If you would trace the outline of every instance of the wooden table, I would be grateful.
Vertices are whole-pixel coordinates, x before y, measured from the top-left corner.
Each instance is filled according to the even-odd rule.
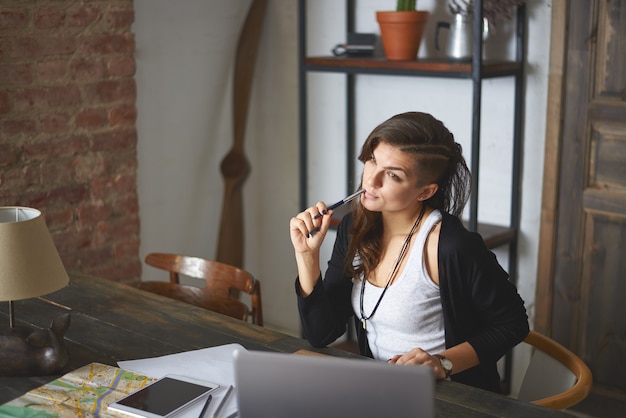
[[[70,286],[44,297],[15,302],[15,313],[17,322],[28,320],[30,324],[47,328],[52,318],[64,312],[71,312],[71,324],[65,338],[70,354],[70,362],[58,375],[39,377],[0,377],[0,404],[7,402],[74,369],[93,362],[98,362],[116,366],[118,361],[151,357],[231,343],[239,343],[250,350],[265,350],[291,353],[301,349],[306,349],[335,356],[350,357],[360,357],[343,351],[331,348],[317,349],[311,347],[305,340],[234,319],[125,285],[101,279],[71,274]],[[453,382],[441,381],[436,384],[436,417],[469,417],[490,416],[531,417],[570,416],[564,413],[538,407],[499,395]],[[8,304],[1,303],[0,320],[8,322]]]

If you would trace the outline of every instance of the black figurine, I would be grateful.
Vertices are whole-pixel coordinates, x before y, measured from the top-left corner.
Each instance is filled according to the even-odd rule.
[[[23,326],[0,329],[0,376],[37,376],[49,375],[58,371],[66,365],[69,359],[69,354],[64,342],[64,336],[70,324],[70,313],[65,313],[54,319],[48,329],[35,329]]]

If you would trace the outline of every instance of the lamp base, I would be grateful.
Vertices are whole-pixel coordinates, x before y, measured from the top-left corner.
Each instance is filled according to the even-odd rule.
[[[42,329],[23,326],[0,328],[0,376],[36,376],[53,374],[65,366],[69,359],[69,353],[64,344],[64,336],[70,324],[70,313],[65,313],[54,319],[48,329]]]

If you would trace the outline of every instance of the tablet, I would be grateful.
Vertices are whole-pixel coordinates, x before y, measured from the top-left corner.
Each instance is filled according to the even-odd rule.
[[[137,417],[160,418],[169,417],[200,400],[218,388],[218,384],[203,381],[176,375],[168,375],[145,387],[107,406],[111,410]]]

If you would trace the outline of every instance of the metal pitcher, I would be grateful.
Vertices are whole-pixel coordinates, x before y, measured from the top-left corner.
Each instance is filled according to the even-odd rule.
[[[454,13],[452,22],[445,22],[441,21],[437,23],[435,35],[435,46],[438,51],[440,50],[439,41],[439,34],[441,27],[449,30],[446,49],[446,54],[448,58],[456,60],[464,60],[471,59],[473,51],[473,16],[469,14]],[[483,18],[483,26],[482,39],[485,40],[488,35],[489,29],[488,24]]]

